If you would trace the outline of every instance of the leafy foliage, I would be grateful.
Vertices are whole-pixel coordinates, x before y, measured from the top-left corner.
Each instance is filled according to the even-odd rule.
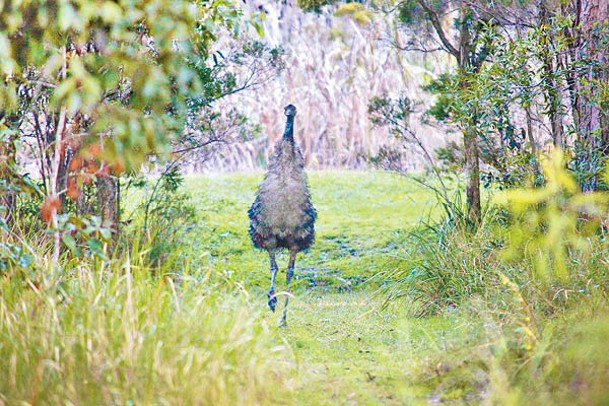
[[[219,3],[200,4],[198,8],[187,2],[159,2],[153,7],[148,7],[147,2],[125,3],[105,2],[100,5],[89,2],[72,3],[54,2],[44,5],[33,2],[20,2],[13,5],[7,4],[3,17],[3,37],[6,44],[3,55],[4,79],[1,90],[6,102],[4,110],[9,112],[17,108],[17,99],[20,89],[25,85],[34,102],[50,89],[48,109],[58,112],[64,107],[69,118],[78,113],[87,116],[91,122],[87,132],[93,136],[104,135],[103,157],[111,162],[120,159],[125,169],[138,168],[149,153],[163,151],[169,140],[181,131],[186,109],[186,101],[202,91],[204,84],[187,63],[187,57],[193,53],[191,28],[195,22],[208,14],[217,19]],[[208,37],[200,35],[198,50],[208,43]],[[50,18],[56,12],[58,18]]]
[[[405,25],[419,27],[425,24],[425,22],[429,21],[429,16],[423,8],[420,1],[414,0],[409,0],[407,1],[400,2],[398,10],[398,19]],[[435,10],[441,15],[449,5],[447,1],[441,0],[431,0],[433,1],[427,2],[429,7]]]
[[[340,16],[346,15],[350,15],[358,24],[364,25],[370,23],[372,18],[372,12],[366,9],[362,4],[354,2],[349,2],[351,3],[346,3],[337,8],[335,15]]]
[[[551,282],[557,279],[564,282],[568,276],[568,263],[575,254],[590,249],[589,239],[598,229],[609,204],[608,195],[598,192],[582,193],[573,176],[566,171],[565,156],[557,149],[552,157],[542,161],[545,183],[541,188],[517,189],[504,192],[501,198],[514,216],[508,231],[508,248],[506,252],[509,258],[526,259],[533,264],[538,276],[544,280]],[[579,219],[583,215],[586,219],[583,224],[579,225]]]
[[[51,229],[55,243],[54,256],[59,255],[61,245],[77,255],[94,247],[111,247],[91,235],[83,241],[89,227],[84,223],[98,220],[116,236],[120,225],[120,190],[118,178],[125,173],[133,176],[145,165],[171,158],[173,165],[188,153],[214,142],[228,141],[228,135],[216,127],[197,128],[200,116],[215,115],[214,127],[221,121],[223,125],[246,128],[244,118],[236,113],[218,118],[211,108],[215,101],[229,94],[260,85],[276,75],[284,67],[281,50],[271,49],[257,41],[239,40],[240,48],[226,55],[211,49],[220,31],[236,35],[250,24],[260,31],[259,21],[246,19],[241,10],[230,1],[146,2],[46,2],[10,2],[1,6],[0,37],[2,60],[0,127],[2,134],[1,153],[10,152],[0,170],[3,179],[17,185],[25,184],[23,170],[14,164],[16,154],[23,154],[36,161],[44,196],[39,212]],[[17,193],[12,193],[2,218],[14,214]],[[20,194],[28,191],[28,187],[20,187]]]
[[[337,1],[335,0],[298,0],[298,6],[303,9],[307,11],[316,12],[320,12],[322,7],[328,5],[333,4]]]
[[[136,178],[130,182],[130,186],[134,188],[129,194],[133,194],[137,188],[145,193],[142,201],[131,215],[130,224],[123,239],[129,245],[128,240],[133,239],[148,247],[147,257],[153,267],[168,267],[183,263],[188,254],[188,236],[193,235],[196,228],[196,209],[187,193],[180,190],[184,180],[177,165],[169,165],[156,179]]]

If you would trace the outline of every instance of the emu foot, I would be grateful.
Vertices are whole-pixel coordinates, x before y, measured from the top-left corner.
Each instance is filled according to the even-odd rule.
[[[277,304],[277,298],[276,298],[274,290],[270,290],[267,294],[268,298],[268,305],[273,312],[274,312]]]

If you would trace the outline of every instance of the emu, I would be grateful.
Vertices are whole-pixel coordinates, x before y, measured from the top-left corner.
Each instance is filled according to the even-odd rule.
[[[275,284],[278,268],[275,257],[277,251],[283,248],[289,250],[289,260],[286,272],[286,296],[281,325],[285,327],[290,293],[290,284],[294,274],[294,266],[297,253],[310,248],[314,241],[314,225],[317,215],[316,210],[312,204],[304,170],[304,160],[301,152],[294,139],[294,119],[297,113],[296,107],[291,104],[284,108],[284,113],[287,117],[285,129],[282,139],[276,145],[274,154],[270,161],[265,178],[259,186],[255,200],[249,209],[248,214],[251,221],[249,232],[255,247],[268,251],[270,259],[270,288],[267,294],[269,307],[274,313],[277,302],[275,291]]]

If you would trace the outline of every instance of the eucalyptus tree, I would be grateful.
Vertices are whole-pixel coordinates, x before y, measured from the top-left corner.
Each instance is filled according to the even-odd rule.
[[[456,66],[457,92],[464,95],[470,92],[476,76],[489,54],[491,36],[486,34],[494,29],[498,21],[488,13],[475,7],[471,1],[409,0],[398,3],[396,9],[400,19],[412,32],[412,39],[405,48],[429,51],[433,48],[444,51],[453,58]],[[466,191],[469,221],[473,224],[478,224],[481,218],[480,185],[480,161],[478,144],[479,134],[479,116],[475,103],[470,103],[456,95],[446,107],[442,118],[457,125],[463,136],[464,159],[467,178]],[[415,31],[428,33],[426,35],[414,35]]]
[[[609,66],[609,0],[570,0],[563,5],[561,12],[571,18],[572,22],[566,33],[570,40],[567,61],[570,68],[568,74],[568,82],[574,125],[578,143],[576,152],[575,167],[580,173],[579,180],[584,191],[598,190],[599,186],[599,175],[604,170],[609,152]]]

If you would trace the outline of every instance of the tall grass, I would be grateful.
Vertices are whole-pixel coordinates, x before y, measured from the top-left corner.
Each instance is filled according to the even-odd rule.
[[[606,338],[609,315],[607,259],[608,241],[593,220],[581,221],[581,205],[590,213],[603,212],[607,196],[580,193],[560,163],[561,155],[543,166],[547,180],[543,187],[506,192],[504,210],[490,211],[482,226],[474,232],[450,219],[455,210],[447,210],[449,220],[415,232],[403,254],[386,264],[387,288],[387,305],[406,305],[414,315],[451,314],[456,327],[472,330],[448,345],[444,336],[429,337],[438,341],[437,352],[420,374],[437,383],[436,389],[440,394],[490,404],[605,404],[609,399],[606,382],[609,357],[599,346]]]
[[[408,251],[389,260],[384,267],[383,273],[376,277],[385,277],[390,281],[386,287],[386,303],[405,300],[414,315],[420,316],[440,313],[446,309],[457,306],[472,296],[483,294],[490,283],[499,283],[497,272],[488,272],[488,264],[493,253],[489,250],[484,241],[469,240],[452,236],[443,236],[442,240],[432,239],[430,230],[421,230],[411,234]]]
[[[552,405],[557,404],[605,404],[609,400],[606,381],[609,356],[602,348],[606,345],[609,306],[607,291],[609,284],[605,257],[608,247],[604,240],[591,241],[590,253],[583,255],[573,255],[566,264],[570,277],[559,283],[549,284],[535,278],[535,260],[524,258],[517,262],[503,263],[495,227],[489,227],[474,234],[453,230],[440,236],[428,230],[413,234],[409,250],[386,265],[385,307],[406,306],[412,315],[425,318],[438,314],[452,319],[451,328],[461,332],[432,333],[428,336],[434,349],[413,379],[429,382],[439,399],[445,401],[459,400],[468,403],[519,405],[524,404]]]
[[[421,316],[440,313],[447,308],[455,307],[471,297],[485,294],[490,287],[501,283],[500,273],[496,271],[498,263],[496,254],[502,239],[492,233],[501,216],[497,209],[488,202],[484,205],[480,228],[469,221],[466,204],[459,189],[453,192],[435,185],[417,180],[421,184],[435,193],[436,200],[442,214],[438,219],[424,221],[411,231],[402,251],[386,261],[376,279],[385,279],[384,293],[386,307],[395,302],[405,301],[414,315]]]
[[[286,53],[286,69],[281,76],[252,91],[241,92],[221,100],[218,105],[227,110],[237,105],[250,119],[262,126],[262,137],[247,141],[215,146],[222,152],[194,163],[192,169],[242,170],[263,165],[272,152],[275,141],[282,136],[284,122],[283,107],[292,102],[298,109],[295,135],[304,152],[307,166],[311,168],[367,168],[369,159],[379,153],[382,148],[399,151],[405,158],[409,169],[422,167],[426,164],[419,151],[411,145],[404,145],[389,129],[374,127],[368,116],[368,104],[372,98],[384,95],[394,97],[403,94],[423,103],[411,119],[412,127],[430,150],[444,143],[445,132],[422,124],[420,119],[431,99],[421,87],[449,65],[449,59],[436,54],[417,55],[403,53],[394,46],[407,42],[392,15],[379,12],[371,15],[369,20],[359,22],[350,15],[335,15],[335,7],[328,6],[320,13],[307,13],[290,3],[266,2],[262,7],[267,11],[264,19],[265,33],[259,40],[284,49]],[[248,1],[244,8],[246,13],[258,13],[259,2]],[[221,41],[220,48],[226,43]]]
[[[0,403],[87,404],[264,404],[271,398],[286,400],[285,377],[289,374],[291,362],[281,342],[276,342],[261,314],[250,305],[248,294],[222,276],[215,275],[211,270],[183,270],[180,275],[153,276],[145,262],[143,252],[133,252],[109,263],[83,261],[69,270],[48,266],[41,278],[34,279],[17,277],[6,274],[0,280]]]

